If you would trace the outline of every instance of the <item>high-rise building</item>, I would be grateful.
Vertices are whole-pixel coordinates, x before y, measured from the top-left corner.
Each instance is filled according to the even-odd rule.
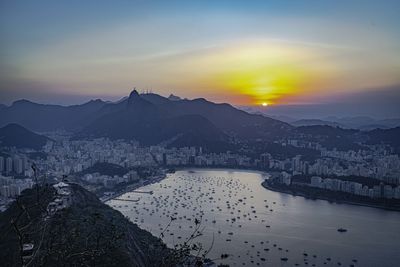
[[[7,185],[5,185],[1,187],[0,190],[0,195],[4,197],[9,197],[10,195],[10,187]]]
[[[292,170],[295,171],[301,171],[301,157],[302,156],[299,155],[295,156],[292,160]]]
[[[270,166],[271,155],[268,153],[263,153],[265,154],[261,154],[260,159],[261,167],[264,168],[269,168]]]
[[[17,157],[15,157],[14,160],[14,170],[17,174],[21,174],[23,171],[23,160],[21,158]]]
[[[0,156],[0,173],[3,173],[5,171],[5,167],[4,158]]]
[[[8,157],[5,162],[5,171],[7,174],[12,172],[13,168],[13,161],[11,157]]]

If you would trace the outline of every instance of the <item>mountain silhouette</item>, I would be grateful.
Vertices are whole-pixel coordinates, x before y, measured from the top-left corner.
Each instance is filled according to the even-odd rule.
[[[134,139],[145,145],[154,145],[168,140],[175,141],[189,134],[194,136],[197,140],[197,142],[205,144],[209,141],[215,141],[224,142],[228,140],[225,134],[209,121],[205,118],[197,114],[173,116],[161,109],[156,105],[142,97],[134,90],[126,100],[107,108],[108,112],[95,120],[81,131],[74,135],[76,139],[98,137],[107,137],[113,139]]]
[[[42,148],[46,143],[50,139],[45,136],[36,134],[37,133],[32,132],[25,128],[17,124],[13,123],[0,128],[0,147],[10,147],[25,148],[29,148],[38,150]]]
[[[11,106],[4,108],[0,110],[0,127],[12,123],[16,123],[33,131],[51,131],[61,129],[70,131],[74,131],[82,127],[99,115],[99,110],[108,103],[98,100],[93,100],[81,105],[64,106],[56,105],[39,104],[26,100],[19,100],[14,102]]]
[[[191,100],[172,97],[167,98],[153,93],[139,94],[135,89],[129,95],[114,103],[106,102],[98,99],[79,105],[66,106],[38,104],[27,100],[17,100],[10,106],[0,108],[0,127],[13,122],[33,131],[50,131],[62,129],[73,133],[73,139],[82,139],[104,137],[115,139],[136,140],[145,145],[152,145],[161,144],[171,147],[194,146],[201,146],[213,152],[232,150],[240,143],[255,144],[260,142],[269,143],[284,138],[300,138],[310,141],[319,142],[328,148],[349,149],[360,149],[359,142],[379,143],[381,137],[385,139],[385,143],[398,145],[393,140],[392,133],[397,131],[391,129],[376,131],[347,130],[337,127],[314,125],[295,127],[287,123],[258,114],[252,114],[234,107],[228,104],[218,104],[199,98]]]
[[[200,98],[192,100],[169,101],[166,97],[163,102],[160,100],[160,96],[155,97],[154,94],[145,94],[141,96],[147,100],[158,106],[163,113],[170,116],[193,115],[199,115],[207,119],[228,135],[245,139],[255,139],[259,138],[268,140],[276,138],[276,136],[287,133],[293,127],[286,123],[260,115],[250,114],[244,111],[235,108],[228,104],[218,104],[208,101],[204,98]]]
[[[61,129],[74,133],[74,139],[104,137],[114,139],[134,139],[145,145],[151,145],[163,143],[175,146],[183,146],[191,144],[224,150],[228,148],[228,144],[232,138],[248,140],[252,139],[273,140],[276,136],[280,136],[290,130],[292,126],[280,121],[258,115],[253,115],[237,109],[228,104],[217,104],[206,100],[202,98],[191,100],[186,99],[168,98],[155,94],[140,94],[134,89],[130,95],[114,103],[109,103],[99,100],[93,100],[81,105],[66,106],[38,104],[27,100],[20,100],[15,102],[9,107],[1,109],[0,125],[5,125],[9,123],[17,123],[34,131],[49,131]]]

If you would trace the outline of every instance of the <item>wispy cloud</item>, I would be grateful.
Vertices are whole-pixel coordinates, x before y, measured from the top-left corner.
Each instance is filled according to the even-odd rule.
[[[312,103],[326,100],[333,95],[400,83],[400,37],[394,24],[398,19],[394,13],[396,2],[378,5],[367,1],[361,7],[355,2],[331,4],[311,3],[300,1],[293,3],[283,1],[277,4],[233,2],[229,5],[212,3],[190,4],[172,2],[168,5],[159,6],[146,3],[117,7],[101,2],[98,7],[84,4],[77,14],[71,8],[56,6],[60,16],[40,17],[40,7],[13,6],[3,18],[0,32],[6,41],[1,41],[1,66],[0,90],[7,90],[12,96],[12,87],[18,80],[51,85],[53,94],[123,95],[133,86],[151,88],[163,94],[175,93],[188,97],[206,97],[212,100],[230,102],[237,104],[255,104],[263,102],[281,103]],[[25,83],[26,89],[44,94],[49,90]],[[27,22],[34,16],[40,18],[31,30]],[[14,17],[18,12],[26,14],[19,21]],[[27,34],[23,26],[31,32]]]

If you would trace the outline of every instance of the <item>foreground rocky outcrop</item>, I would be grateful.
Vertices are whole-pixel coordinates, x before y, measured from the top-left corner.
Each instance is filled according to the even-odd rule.
[[[126,218],[122,214],[99,201],[95,195],[75,184],[64,184],[60,183],[58,187],[48,185],[27,190],[4,212],[0,214],[0,261],[3,266],[137,266],[172,266],[177,264],[176,259],[171,258],[172,251],[165,246],[160,239],[141,229]]]

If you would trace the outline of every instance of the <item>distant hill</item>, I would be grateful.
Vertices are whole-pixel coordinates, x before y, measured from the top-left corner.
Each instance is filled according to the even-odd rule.
[[[294,129],[291,134],[292,138],[317,142],[323,146],[330,149],[335,148],[339,150],[357,150],[362,148],[361,144],[373,145],[374,144],[384,144],[392,146],[396,153],[400,155],[400,127],[385,129],[376,129],[368,131],[363,131],[355,129],[345,129],[338,127],[315,125],[312,126],[301,126]]]
[[[359,129],[363,131],[369,131],[377,129],[388,129],[392,128],[386,125],[380,124],[366,124],[368,125],[363,125],[356,128]]]
[[[334,117],[327,117],[321,120],[329,121],[334,123],[338,123],[340,127],[345,128],[359,129],[362,130],[367,131],[375,129],[387,129],[396,127],[400,127],[400,118],[388,119],[374,119],[369,117],[363,116],[357,116],[355,117],[344,117],[340,118]]]
[[[338,127],[325,126],[317,125],[311,126],[301,126],[296,128],[292,133],[292,135],[294,138],[317,142],[326,148],[331,149],[336,148],[339,150],[358,150],[362,147],[357,142],[364,142],[367,137],[358,130],[350,129],[345,129]]]
[[[20,206],[15,202],[4,212],[0,214],[0,258],[2,266],[21,266],[19,240],[11,222],[19,217],[17,224],[22,238],[21,242],[26,244],[33,243],[33,250],[28,254],[33,255],[31,266],[157,266],[162,266],[164,261],[170,256],[171,251],[158,239],[131,222],[120,213],[99,201],[95,195],[75,184],[70,184],[72,190],[70,206],[58,211],[53,215],[46,217],[46,208],[55,196],[55,189],[51,187],[40,187],[39,192],[39,202],[35,189],[26,189],[18,199]],[[30,213],[23,213],[22,206]]]
[[[129,96],[113,103],[97,100],[93,100],[84,104],[72,106],[43,105],[24,100],[16,101],[11,106],[0,109],[0,126],[12,122],[34,130],[50,130],[63,129],[73,132],[75,139],[84,139],[102,137],[114,139],[137,140],[143,145],[152,145],[161,144],[171,147],[194,146],[202,146],[206,151],[217,152],[229,150],[234,151],[238,143],[254,144],[260,142],[270,143],[280,139],[300,136],[304,139],[317,142],[328,148],[337,148],[343,150],[361,148],[356,142],[365,142],[369,138],[369,131],[376,127],[384,129],[400,123],[399,119],[375,120],[368,117],[348,117],[344,118],[328,117],[324,119],[289,121],[293,125],[259,114],[252,114],[236,108],[228,104],[217,104],[201,98],[191,100],[178,98],[174,96],[168,98],[152,93],[140,94],[134,89]],[[354,128],[358,130],[344,130]]]
[[[288,132],[292,127],[288,124],[259,115],[253,115],[237,109],[227,104],[215,104],[204,99],[184,100],[173,100],[154,94],[144,94],[140,95],[134,90],[128,98],[116,104],[105,106],[102,110],[107,110],[104,115],[95,120],[76,135],[75,138],[108,137],[114,139],[134,139],[145,145],[152,145],[160,143],[165,143],[170,146],[180,147],[185,146],[201,146],[210,151],[217,152],[232,149],[230,142],[231,138],[250,139],[258,139],[271,140]]]
[[[39,150],[44,146],[49,139],[48,137],[34,133],[21,126],[17,124],[12,123],[0,128],[0,147],[10,147],[25,148],[29,148]]]
[[[79,174],[83,175],[93,173],[99,173],[102,175],[107,175],[112,176],[116,175],[118,176],[122,176],[128,172],[129,171],[125,168],[119,165],[111,163],[101,162],[97,162],[92,166],[86,169],[79,173]]]
[[[227,136],[207,119],[197,114],[171,116],[171,114],[161,109],[158,105],[162,105],[164,99],[156,95],[152,96],[154,104],[141,96],[134,90],[127,99],[120,103],[107,107],[109,112],[95,120],[81,131],[75,135],[76,139],[98,137],[107,137],[113,139],[134,139],[145,145],[154,145],[165,141],[179,139],[181,135],[190,134],[195,135],[198,139],[203,141],[205,144],[209,141],[219,141],[224,142],[228,140]]]
[[[326,125],[334,127],[337,127],[349,129],[357,129],[365,131],[368,131],[376,129],[388,129],[400,126],[400,119],[389,119],[379,120],[373,119],[369,117],[346,117],[342,118],[332,117],[328,117],[321,119],[305,119],[290,121],[289,123],[294,126],[298,127],[299,126],[303,126]]]
[[[300,126],[308,126],[321,125],[325,125],[335,127],[343,127],[344,126],[336,122],[327,121],[316,119],[301,119],[303,120],[299,120],[289,123],[292,125],[297,127]]]
[[[145,94],[141,96],[156,105],[164,114],[168,114],[169,116],[198,115],[204,117],[225,133],[229,135],[244,139],[259,139],[257,138],[268,140],[274,139],[278,136],[288,133],[293,127],[286,123],[260,115],[247,113],[228,104],[217,104],[201,98],[190,100],[185,99],[178,101],[155,101],[155,98],[150,94]]]
[[[170,94],[170,96],[168,98],[169,100],[174,101],[178,101],[183,100],[178,96],[176,96],[172,94]]]
[[[113,139],[134,139],[145,145],[152,145],[162,143],[177,146],[182,146],[194,143],[215,151],[225,150],[230,147],[230,143],[233,138],[244,140],[262,140],[271,141],[288,133],[293,127],[286,123],[260,115],[251,114],[235,108],[228,104],[216,104],[201,98],[192,100],[183,99],[173,96],[168,98],[155,94],[139,94],[134,90],[130,95],[117,102],[111,103],[98,100],[93,100],[85,104],[72,106],[46,105],[34,103],[27,100],[20,100],[15,102],[10,106],[0,110],[0,126],[10,123],[17,123],[31,130],[38,131],[48,131],[63,129],[74,133],[74,139],[105,137]]]
[[[336,136],[340,137],[345,136],[351,136],[354,134],[359,132],[359,130],[351,129],[345,129],[338,127],[334,127],[326,125],[313,125],[311,126],[303,126],[297,127],[295,131],[298,133],[305,134],[309,134],[317,136],[318,135],[331,137],[332,138]]]
[[[376,129],[369,132],[368,133],[369,139],[366,143],[373,144],[385,144],[389,145],[395,149],[396,153],[400,154],[400,127],[395,127],[397,128],[385,129]]]
[[[100,100],[93,100],[81,105],[65,106],[40,104],[25,100],[18,100],[8,107],[0,109],[0,127],[12,123],[16,123],[33,131],[50,131],[59,129],[63,129],[71,131],[81,128],[98,116],[101,108],[107,104],[107,103]]]
[[[365,131],[381,128],[379,129],[387,129],[396,127],[400,127],[400,118],[381,119],[377,119],[366,116],[350,116],[345,117],[327,116],[322,116],[317,112],[312,113],[307,115],[307,117],[300,117],[303,115],[302,112],[297,112],[299,117],[296,119],[296,113],[293,113],[293,117],[291,116],[277,115],[270,114],[271,109],[280,108],[279,106],[267,108],[268,109],[257,107],[241,106],[239,108],[249,113],[254,114],[259,114],[278,120],[289,123],[289,124],[297,127],[301,126],[324,125],[328,125],[334,127],[338,127],[350,129],[359,129]],[[307,104],[302,107],[307,108]]]

